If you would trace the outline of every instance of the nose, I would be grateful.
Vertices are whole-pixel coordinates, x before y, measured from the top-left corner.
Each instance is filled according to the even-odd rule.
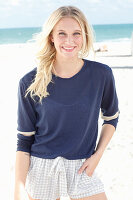
[[[73,42],[73,36],[69,35],[67,35],[66,40],[67,45],[68,44],[72,44]]]

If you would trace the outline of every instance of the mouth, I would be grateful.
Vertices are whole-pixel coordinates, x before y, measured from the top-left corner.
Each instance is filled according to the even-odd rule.
[[[71,52],[77,47],[63,47],[61,48],[67,52]]]

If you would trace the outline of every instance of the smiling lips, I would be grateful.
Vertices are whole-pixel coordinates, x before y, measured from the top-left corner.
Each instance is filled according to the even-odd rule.
[[[72,52],[75,48],[76,47],[61,47],[67,52]]]

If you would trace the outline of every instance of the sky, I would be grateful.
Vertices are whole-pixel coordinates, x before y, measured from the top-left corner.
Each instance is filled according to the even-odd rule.
[[[133,23],[133,0],[5,0],[0,0],[0,28],[5,28],[26,27],[41,27],[50,14],[56,9],[61,6],[66,5],[72,5],[76,6],[81,9],[91,24],[116,24],[129,23]]]

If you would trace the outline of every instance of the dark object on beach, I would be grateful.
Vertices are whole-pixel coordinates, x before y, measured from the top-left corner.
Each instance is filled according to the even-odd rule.
[[[94,51],[97,52],[104,52],[108,51],[107,45],[102,45],[101,47]]]

